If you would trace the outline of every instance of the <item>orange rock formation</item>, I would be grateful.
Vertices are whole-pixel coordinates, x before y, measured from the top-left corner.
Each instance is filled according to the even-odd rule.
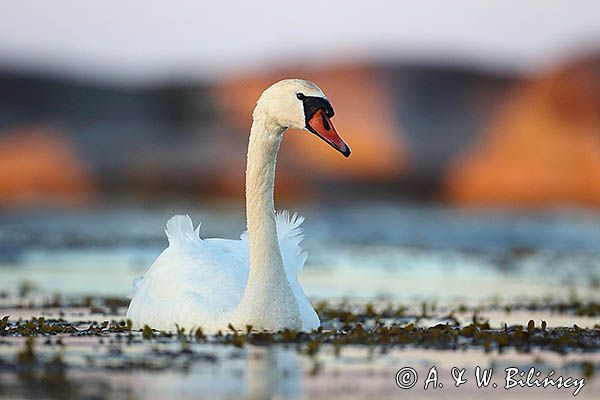
[[[598,62],[589,61],[579,62],[522,83],[510,94],[491,121],[480,141],[459,158],[451,168],[447,177],[447,193],[452,200],[460,204],[498,204],[524,206],[559,204],[567,203],[600,206],[600,81],[597,74]]]

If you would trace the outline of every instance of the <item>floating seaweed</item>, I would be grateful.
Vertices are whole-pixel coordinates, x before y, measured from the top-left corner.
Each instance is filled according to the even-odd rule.
[[[538,323],[532,318],[524,325],[506,325],[494,328],[484,317],[484,307],[472,308],[441,309],[433,304],[423,304],[416,312],[402,306],[369,303],[360,305],[344,302],[336,306],[321,302],[317,308],[324,327],[312,332],[301,332],[287,329],[279,332],[260,332],[247,325],[243,330],[230,325],[227,331],[209,335],[200,328],[188,332],[178,327],[175,332],[161,332],[146,326],[138,330],[133,330],[131,320],[67,321],[62,318],[49,318],[13,319],[8,315],[0,319],[0,337],[24,338],[23,347],[14,359],[9,358],[2,361],[4,370],[19,371],[34,380],[45,374],[44,366],[66,364],[59,352],[52,358],[39,358],[34,347],[35,337],[43,338],[41,342],[68,355],[69,349],[63,345],[68,338],[98,337],[102,355],[89,356],[87,367],[125,370],[136,369],[159,370],[169,368],[187,369],[196,361],[216,362],[215,356],[205,352],[199,352],[195,344],[223,346],[242,351],[248,346],[282,346],[294,348],[300,353],[314,359],[324,349],[338,356],[349,346],[361,346],[367,348],[372,357],[395,348],[421,348],[443,350],[477,349],[486,352],[503,352],[507,349],[514,349],[520,352],[531,352],[534,348],[564,354],[571,352],[600,352],[600,327],[589,329],[574,325],[570,327],[549,327],[545,320]],[[152,346],[152,351],[134,356],[129,354],[124,346],[143,345]],[[593,376],[596,365],[582,364],[581,369],[586,375]],[[455,314],[473,312],[469,323],[462,323]],[[97,304],[95,299],[84,299],[83,304]],[[66,379],[65,365],[62,379]],[[179,342],[178,350],[172,350]],[[172,346],[166,351],[164,346]]]

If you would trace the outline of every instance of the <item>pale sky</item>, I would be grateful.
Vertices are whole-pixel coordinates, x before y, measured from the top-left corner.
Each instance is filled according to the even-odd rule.
[[[363,0],[354,2],[345,0],[300,1],[292,2],[268,0],[240,1],[221,0],[213,1],[192,0],[160,1],[122,0],[87,1],[61,0],[4,0],[0,8],[0,66],[21,70],[46,70],[60,75],[108,81],[145,83],[172,80],[224,78],[228,73],[302,62],[310,64],[353,59],[387,61],[414,60],[463,64],[503,70],[525,71],[558,62],[585,49],[600,48],[600,0],[507,0],[399,1]]]

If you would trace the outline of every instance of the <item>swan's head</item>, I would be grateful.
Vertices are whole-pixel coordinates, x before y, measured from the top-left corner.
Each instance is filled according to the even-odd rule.
[[[351,152],[349,147],[338,134],[331,121],[334,111],[328,99],[317,85],[308,81],[297,79],[285,79],[274,84],[264,91],[258,101],[255,113],[263,113],[269,120],[274,122],[283,131],[288,128],[302,130],[315,134],[341,153],[347,158]]]

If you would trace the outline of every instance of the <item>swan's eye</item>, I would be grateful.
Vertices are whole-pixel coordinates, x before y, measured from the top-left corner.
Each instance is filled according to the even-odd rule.
[[[299,100],[303,100],[305,99],[305,95],[302,93],[297,93],[297,96],[296,96]]]

